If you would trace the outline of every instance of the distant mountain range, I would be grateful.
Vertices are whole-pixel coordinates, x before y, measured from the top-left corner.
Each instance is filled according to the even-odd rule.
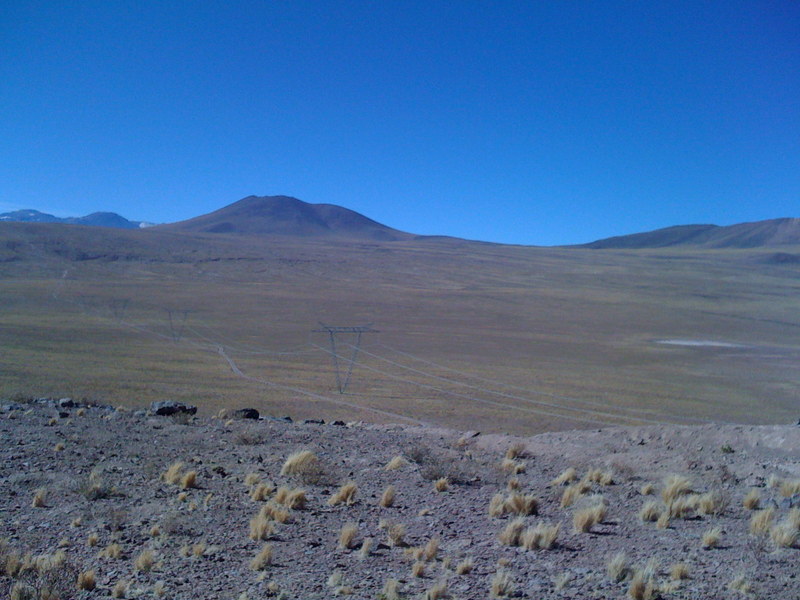
[[[213,212],[180,222],[153,226],[156,231],[259,236],[278,235],[295,237],[393,241],[414,239],[423,237],[391,228],[347,208],[329,204],[311,204],[289,196],[249,196]],[[781,218],[728,226],[706,225],[681,225],[646,232],[601,239],[578,247],[594,249],[649,249],[675,247],[726,248],[749,248],[800,245],[800,218]],[[124,229],[151,227],[150,223],[131,221],[115,213],[99,212],[82,217],[61,218],[34,210],[19,210],[0,214],[0,222],[7,221],[85,225]]]
[[[56,216],[31,209],[0,213],[0,222],[21,222],[54,223],[107,227],[123,229],[136,229],[150,226],[152,224],[138,221],[131,221],[113,212],[96,212],[86,216],[61,218]]]

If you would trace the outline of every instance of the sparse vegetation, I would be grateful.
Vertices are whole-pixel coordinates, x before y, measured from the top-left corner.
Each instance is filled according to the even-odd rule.
[[[383,492],[379,501],[379,506],[387,508],[393,506],[395,498],[395,490],[394,486],[390,485]]]
[[[490,594],[492,598],[503,598],[511,596],[514,591],[513,578],[510,572],[502,568],[497,570],[492,578],[490,588]]]
[[[271,565],[273,558],[272,546],[269,544],[264,544],[260,550],[250,562],[250,566],[251,570],[258,571],[264,570],[267,566]]]
[[[721,539],[722,531],[720,527],[715,527],[705,531],[702,536],[701,544],[704,549],[708,549],[717,547]]]
[[[355,497],[359,488],[357,486],[354,482],[350,481],[341,486],[338,491],[331,496],[328,500],[328,505],[332,506],[336,506],[340,504],[344,504],[348,506],[352,505],[355,501]]]
[[[355,546],[355,539],[358,532],[358,525],[354,522],[348,522],[342,526],[339,535],[338,544],[341,549],[349,550]]]
[[[746,495],[743,500],[743,506],[748,510],[757,510],[760,506],[760,495],[759,491],[755,488],[751,488]]]

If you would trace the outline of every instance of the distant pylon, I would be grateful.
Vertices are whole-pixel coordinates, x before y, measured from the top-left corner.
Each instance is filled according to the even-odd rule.
[[[354,365],[360,348],[361,338],[363,333],[373,332],[377,333],[378,331],[372,328],[370,324],[363,326],[331,326],[320,322],[320,329],[313,330],[313,332],[322,333],[328,333],[331,346],[331,350],[336,378],[337,386],[340,394],[343,394],[350,380]],[[355,343],[351,344],[353,350],[350,358],[348,362],[345,375],[342,377],[336,345],[336,340],[337,334],[352,334],[355,338]]]

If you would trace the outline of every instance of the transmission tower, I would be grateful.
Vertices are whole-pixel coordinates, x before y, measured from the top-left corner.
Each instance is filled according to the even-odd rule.
[[[372,328],[370,324],[363,326],[331,326],[320,322],[320,328],[312,331],[316,333],[328,333],[331,346],[331,352],[338,389],[340,394],[343,394],[350,380],[353,369],[360,348],[362,333],[376,333],[379,331]],[[349,335],[353,341],[350,345],[352,348],[352,353],[347,364],[346,372],[343,377],[341,372],[336,345],[337,339],[339,335]]]

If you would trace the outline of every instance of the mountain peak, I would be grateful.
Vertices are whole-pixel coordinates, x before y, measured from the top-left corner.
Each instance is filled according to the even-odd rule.
[[[162,229],[192,232],[261,235],[286,235],[300,237],[317,237],[354,239],[391,240],[410,239],[411,235],[383,225],[347,208],[329,204],[311,204],[290,196],[259,196],[251,195],[213,212],[184,221],[161,226]]]

